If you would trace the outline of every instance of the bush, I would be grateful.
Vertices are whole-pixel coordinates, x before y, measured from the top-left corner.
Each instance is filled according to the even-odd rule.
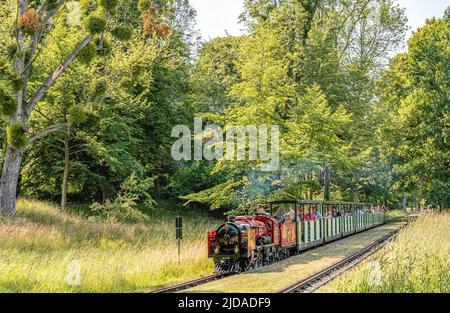
[[[107,200],[105,204],[94,203],[91,207],[91,211],[101,218],[112,222],[133,223],[146,223],[150,221],[149,216],[139,211],[136,207],[135,198],[128,198],[120,194],[114,201]]]
[[[135,198],[144,204],[144,205],[147,210],[151,210],[154,208],[155,202],[152,198],[149,192],[154,186],[154,178],[149,178],[141,179],[137,177],[136,173],[132,173],[129,178],[124,181],[121,186],[121,190],[122,194],[129,198]]]
[[[150,217],[139,210],[138,201],[144,204],[145,209],[150,210],[154,209],[155,202],[151,197],[148,190],[153,187],[153,178],[142,179],[138,179],[137,175],[134,172],[129,178],[122,183],[120,192],[113,201],[108,201],[104,204],[95,203],[90,207],[92,212],[96,214],[99,217],[113,222],[134,223],[146,223],[150,221]]]
[[[91,41],[79,52],[78,57],[79,61],[85,64],[89,64],[95,57],[97,53],[97,49],[95,43]]]
[[[18,149],[22,148],[26,146],[28,142],[28,137],[24,131],[23,130],[23,125],[20,121],[16,123],[8,125],[6,132],[7,132],[7,140],[8,144],[12,146],[13,148]]]
[[[93,34],[97,34],[102,32],[105,31],[107,22],[105,18],[97,15],[90,15],[87,19],[86,25],[89,32]]]
[[[111,32],[112,35],[119,40],[123,41],[127,41],[131,39],[132,35],[132,30],[130,27],[122,25],[118,25],[120,26],[115,27]]]

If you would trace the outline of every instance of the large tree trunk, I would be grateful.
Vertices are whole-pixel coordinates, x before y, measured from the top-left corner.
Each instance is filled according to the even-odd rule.
[[[69,142],[69,134],[67,133],[65,134],[64,143],[64,169],[62,183],[62,188],[61,207],[64,211],[65,210],[67,206],[67,199],[68,181],[70,161]]]
[[[17,187],[20,170],[20,166],[24,149],[14,149],[8,145],[5,156],[3,167],[2,175],[0,185],[0,206],[2,210],[2,215],[7,217],[11,217],[15,215],[15,210]]]

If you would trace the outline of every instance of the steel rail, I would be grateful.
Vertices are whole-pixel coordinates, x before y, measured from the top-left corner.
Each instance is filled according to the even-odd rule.
[[[231,274],[217,274],[204,277],[183,283],[156,290],[148,292],[149,293],[174,293],[195,287],[204,284],[224,278],[233,275],[233,274],[229,273]]]

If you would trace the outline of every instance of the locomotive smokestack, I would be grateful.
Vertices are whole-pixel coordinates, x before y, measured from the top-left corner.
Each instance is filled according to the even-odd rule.
[[[228,216],[228,222],[230,223],[234,223],[236,220],[236,216],[232,215]]]

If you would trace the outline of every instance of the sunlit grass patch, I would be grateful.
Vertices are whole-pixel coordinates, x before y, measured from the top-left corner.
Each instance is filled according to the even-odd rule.
[[[126,225],[117,223],[93,221],[79,216],[60,211],[56,206],[43,202],[27,200],[19,200],[17,206],[18,210],[16,218],[10,220],[6,219],[0,220],[0,292],[131,292],[157,288],[166,285],[186,280],[211,273],[213,269],[212,262],[206,257],[206,229],[217,227],[220,221],[204,217],[187,216],[184,221],[184,235],[181,252],[181,266],[178,265],[177,248],[175,238],[173,214],[168,213],[153,219],[149,224]],[[79,268],[79,275],[73,279],[73,263]]]
[[[400,232],[396,240],[351,271],[339,277],[319,290],[321,292],[394,292],[398,293],[415,292],[450,292],[450,214],[427,213]]]

